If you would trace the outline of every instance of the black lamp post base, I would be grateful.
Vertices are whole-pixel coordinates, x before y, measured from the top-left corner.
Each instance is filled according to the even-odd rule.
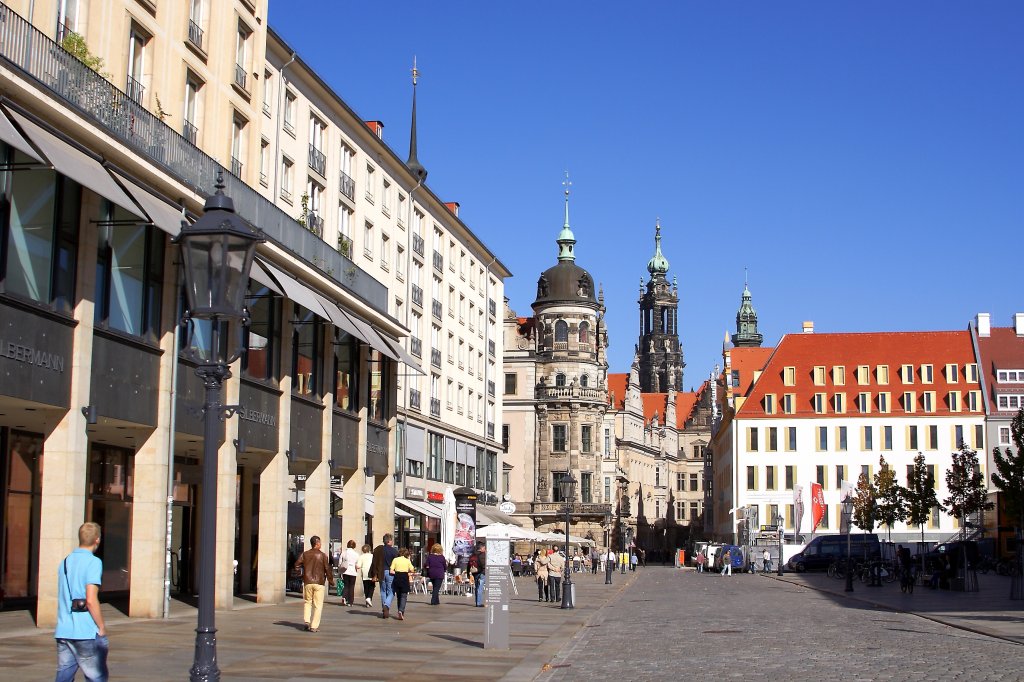
[[[190,671],[190,682],[218,682],[220,678],[220,672],[217,666],[215,629],[205,629],[197,628],[197,634],[195,648],[194,663]]]
[[[565,579],[563,582],[563,588],[560,608],[565,609],[573,609],[574,605],[572,597],[572,591],[573,585],[570,579]]]

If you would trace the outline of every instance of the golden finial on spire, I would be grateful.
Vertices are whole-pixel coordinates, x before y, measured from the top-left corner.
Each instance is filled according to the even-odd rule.
[[[417,67],[417,59],[415,54],[414,56],[414,62],[412,70],[411,68],[412,80],[414,86],[415,86],[420,75],[420,73]]]

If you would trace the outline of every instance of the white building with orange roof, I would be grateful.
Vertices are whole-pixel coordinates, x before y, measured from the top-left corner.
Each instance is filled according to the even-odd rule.
[[[812,531],[810,495],[811,483],[823,487],[825,514],[816,532],[835,533],[839,530],[841,499],[847,486],[854,485],[862,472],[874,477],[883,456],[904,484],[908,467],[920,451],[932,471],[938,500],[948,497],[944,475],[960,442],[980,451],[986,450],[985,423],[979,373],[969,331],[842,333],[815,334],[811,323],[804,323],[804,334],[786,334],[759,369],[760,357],[746,357],[752,349],[734,348],[727,354],[726,390],[730,403],[713,441],[716,536],[738,539],[742,525],[734,515],[736,510],[754,508],[762,525],[782,513],[786,531],[809,537]],[[924,530],[925,541],[943,540],[958,530],[956,520],[936,509]],[[920,529],[899,523],[890,530],[893,542],[920,540]]]

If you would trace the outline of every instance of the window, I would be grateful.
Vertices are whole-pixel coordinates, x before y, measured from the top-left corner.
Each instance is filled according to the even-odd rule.
[[[391,216],[391,183],[385,179],[382,182],[381,205],[382,213],[386,216]]]
[[[552,472],[552,501],[556,502],[560,502],[565,499],[562,497],[559,483],[564,479],[570,477],[569,472]]]
[[[427,471],[428,480],[441,481],[443,474],[444,452],[444,440],[442,435],[433,433],[429,433],[429,455]]]
[[[74,304],[81,190],[78,184],[50,170],[33,170],[4,173],[8,191],[0,193],[1,228],[0,269],[5,293],[54,307],[61,312],[70,313]],[[5,145],[0,145],[0,159],[9,163],[28,164],[33,161],[27,156]]]
[[[796,386],[796,367],[784,367],[783,372],[783,380],[785,386]]]
[[[922,410],[926,413],[935,413],[935,391],[926,391],[922,393]]]
[[[907,449],[912,450],[916,450],[919,448],[918,435],[918,427],[915,425],[907,425]]]
[[[817,449],[820,451],[824,451],[828,449],[828,437],[827,439],[828,430],[826,426],[819,426],[817,429]]]
[[[836,446],[838,451],[847,451],[847,426],[839,426],[836,430]]]
[[[182,130],[182,134],[191,144],[196,145],[198,140],[198,123],[200,112],[200,91],[204,83],[189,70],[186,73],[186,82]]]
[[[901,365],[900,372],[901,381],[905,384],[914,384],[914,366],[909,364],[905,364]]]
[[[237,177],[241,177],[245,159],[247,122],[241,115],[236,112],[232,119],[231,172]]]
[[[873,426],[867,425],[862,427],[862,450],[869,451],[873,449]]]
[[[589,472],[583,472],[580,476],[580,500],[584,503],[593,503],[593,474]]]
[[[766,490],[776,490],[776,466],[766,466]]]
[[[978,383],[979,379],[978,370],[977,364],[971,363],[966,365],[965,364],[965,369],[966,381],[969,383]]]
[[[269,141],[264,138],[261,139],[260,156],[260,184],[265,187],[269,187],[269,175],[270,171],[269,167],[271,163],[271,151]]]
[[[79,0],[58,0],[56,42],[60,43],[71,34],[79,32],[78,22],[79,8]],[[193,5],[197,5],[201,0],[192,0]],[[199,19],[194,20],[198,23]]]
[[[555,377],[555,387],[564,387],[566,384],[566,377],[564,373],[558,373]]]
[[[813,395],[812,403],[814,412],[818,414],[824,414],[826,411],[826,394],[822,393],[817,393]]]
[[[749,452],[757,452],[759,448],[758,437],[758,427],[747,427],[747,448]]]
[[[916,395],[914,391],[903,392],[902,406],[905,412],[910,413],[914,413],[916,408]]]
[[[368,259],[372,260],[374,255],[373,252],[374,239],[373,234],[373,224],[368,221],[364,221],[363,248],[363,255]]]
[[[286,156],[283,155],[281,165],[281,178],[280,195],[282,199],[290,203],[292,202],[293,184],[292,170],[293,166],[293,161]]]
[[[264,70],[264,76],[263,95],[262,110],[265,116],[269,117],[271,116],[273,96],[272,79],[272,73],[268,70]]]
[[[655,486],[660,488],[661,484],[661,470],[660,466],[656,466],[655,471]]]
[[[835,412],[841,414],[846,412],[845,394],[841,393],[838,393],[833,395],[833,404]]]
[[[581,452],[588,453],[592,451],[592,425],[583,425],[581,428]]]
[[[984,426],[980,424],[976,424],[974,427],[974,440],[972,446],[975,450],[981,451],[985,449],[984,444]]]
[[[771,415],[775,413],[775,394],[766,394],[764,398],[764,408],[765,414]]]
[[[921,366],[921,375],[922,383],[926,384],[930,384],[934,382],[934,366],[931,364],[925,364]]]
[[[350,334],[341,330],[335,330],[334,350],[335,375],[334,384],[334,399],[336,407],[347,412],[356,412],[360,409],[359,400],[359,372],[360,364],[359,360],[360,346],[359,340]]]
[[[585,388],[589,386],[590,382],[588,374],[582,374],[579,379],[581,387]]]
[[[826,467],[823,465],[816,465],[816,482],[824,488],[827,487],[827,480]]]
[[[835,465],[836,490],[842,490],[847,477],[846,476],[846,465]]]
[[[776,452],[778,449],[778,427],[767,427],[767,451],[772,452]]]
[[[567,343],[568,339],[568,324],[563,320],[559,320],[555,322],[554,333],[554,339],[555,343]]]
[[[423,462],[406,459],[406,475],[410,477],[419,478],[423,477]]]
[[[832,368],[833,384],[839,386],[845,385],[845,366],[835,366]]]
[[[997,406],[999,411],[1017,411],[1024,403],[1024,395],[1018,394],[1002,394],[997,397]]]
[[[700,512],[699,502],[694,502],[689,503],[691,524],[699,518]]]
[[[945,376],[947,383],[958,383],[959,377],[959,372],[957,364],[945,364]]]
[[[887,385],[889,382],[889,370],[888,365],[878,365],[876,369],[876,375],[878,384],[883,385]]]
[[[552,426],[552,450],[556,452],[562,452],[566,451],[566,425],[562,424],[556,424]]]
[[[926,449],[931,450],[938,450],[938,425],[928,425],[925,432],[926,438]]]
[[[609,428],[605,428],[604,433],[604,452],[606,456],[610,455],[611,451],[611,436]]]
[[[368,164],[366,165],[365,182],[365,199],[372,204],[375,202],[375,186],[376,182],[375,169],[372,165]]]
[[[697,473],[690,473],[689,476],[690,491],[695,492],[699,491],[699,477]]]
[[[980,391],[975,390],[967,391],[966,402],[967,408],[969,411],[976,412],[981,410],[981,398]]]
[[[890,413],[890,393],[886,392],[878,393],[877,403],[879,412],[882,413]]]
[[[1009,427],[999,427],[998,433],[999,445],[1009,445],[1011,442],[1011,432]],[[958,443],[962,442],[962,433],[957,441]]]
[[[1024,382],[1024,369],[1007,369],[1005,370],[997,370],[997,383],[1020,383]]]
[[[757,467],[753,466],[746,466],[746,490],[757,490]]]
[[[588,321],[580,322],[578,335],[579,341],[579,345],[583,346],[590,344],[589,325]]]
[[[381,268],[387,271],[390,267],[390,239],[387,234],[381,233],[381,245],[380,262]]]
[[[785,414],[795,414],[795,394],[784,394],[782,404],[782,409]]]
[[[857,384],[862,385],[870,385],[870,366],[866,365],[858,365],[856,372]]]
[[[795,465],[786,465],[785,468],[785,490],[793,490],[796,476],[795,471]]]
[[[829,529],[829,518],[828,507],[826,504],[823,509],[823,514],[820,522],[819,527],[823,529]]]
[[[611,501],[611,477],[606,476],[604,479],[604,499],[607,503]]]
[[[948,404],[950,412],[959,412],[961,409],[960,391],[951,391],[948,395]]]
[[[796,427],[787,427],[787,451],[796,451],[797,447],[797,436]]]
[[[859,412],[863,414],[871,413],[871,393],[859,393],[857,399],[857,407]]]
[[[297,96],[290,91],[286,91],[283,116],[283,129],[294,137],[297,112]]]
[[[815,386],[824,386],[826,382],[826,368],[823,366],[814,366],[813,369],[813,382]]]
[[[734,388],[738,388],[740,385],[740,374],[739,370],[731,370],[731,386]]]
[[[250,38],[252,31],[243,23],[239,21],[236,37],[236,55],[235,76],[234,83],[243,90],[248,92],[247,80],[247,76],[250,60]]]
[[[955,425],[953,428],[953,443],[954,447],[959,449],[965,445],[964,436],[964,426],[960,425]]]
[[[892,426],[887,425],[882,427],[883,433],[883,450],[890,451],[893,449],[893,437]]]
[[[137,224],[136,219],[121,208],[107,202],[105,206],[107,219],[98,227],[98,246],[96,266],[96,291],[94,311],[94,320],[97,325],[147,339],[152,342],[158,342],[161,329],[160,325],[165,238],[162,229]]]
[[[142,105],[145,88],[143,84],[147,65],[145,61],[146,46],[150,38],[142,29],[133,22],[130,27],[126,85],[126,92],[131,99]]]
[[[517,373],[505,373],[505,380],[504,395],[514,395],[517,391]]]
[[[320,380],[323,358],[323,330],[321,317],[295,303],[294,308],[295,321],[292,336],[292,390],[294,394],[312,398],[319,397]]]

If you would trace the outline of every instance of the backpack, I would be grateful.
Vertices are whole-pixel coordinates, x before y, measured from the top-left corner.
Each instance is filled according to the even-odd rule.
[[[470,556],[468,564],[470,574],[475,574],[479,572],[478,563],[478,557],[476,553],[475,553]]]

